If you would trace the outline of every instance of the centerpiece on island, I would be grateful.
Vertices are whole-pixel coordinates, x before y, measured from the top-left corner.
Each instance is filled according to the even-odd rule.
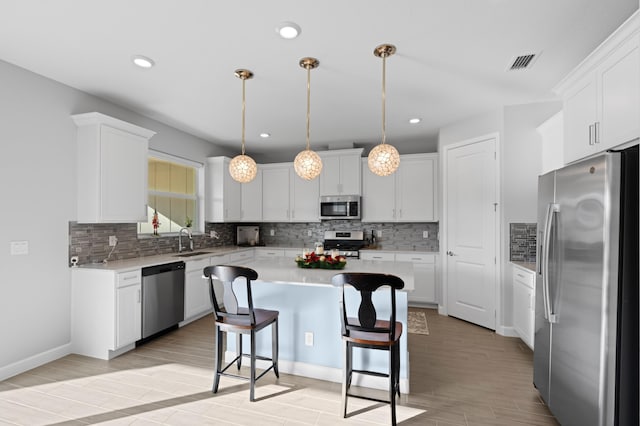
[[[314,252],[310,252],[302,255],[303,256],[298,255],[295,259],[295,261],[300,268],[308,268],[331,269],[343,269],[346,264],[346,259],[344,256],[338,255],[334,257],[330,254],[321,254],[319,255]]]

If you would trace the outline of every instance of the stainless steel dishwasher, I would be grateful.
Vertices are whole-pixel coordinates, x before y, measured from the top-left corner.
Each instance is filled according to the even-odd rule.
[[[173,328],[180,322],[184,320],[184,296],[185,262],[174,262],[142,269],[142,341],[146,339],[168,329]]]

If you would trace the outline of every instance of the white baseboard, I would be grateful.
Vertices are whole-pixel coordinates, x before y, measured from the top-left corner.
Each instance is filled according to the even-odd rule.
[[[0,381],[4,380],[47,363],[63,357],[72,353],[71,348],[71,343],[66,344],[49,350],[0,368]]]
[[[444,316],[448,316],[448,315],[447,311],[446,306],[442,305],[438,305],[438,312],[439,314]]]
[[[508,337],[520,337],[516,330],[511,326],[507,327],[508,326],[500,326],[496,328],[496,333],[503,336]]]
[[[322,380],[339,383],[342,381],[342,369],[285,360],[279,360],[278,363],[279,372]],[[354,373],[352,380],[352,385],[376,389],[387,390],[389,385],[388,378],[371,376]],[[404,394],[409,394],[409,380],[406,378],[400,378],[400,392]],[[271,364],[269,361],[257,360],[256,364],[259,369],[267,369]],[[231,351],[226,351],[225,355],[225,359],[227,363],[232,361],[236,357],[236,353]],[[248,357],[243,358],[243,365],[248,366]]]

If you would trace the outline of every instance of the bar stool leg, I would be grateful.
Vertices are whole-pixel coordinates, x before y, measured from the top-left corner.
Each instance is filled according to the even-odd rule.
[[[255,331],[251,329],[250,338],[251,351],[250,356],[250,401],[255,401],[255,389],[256,367],[256,352]]]
[[[278,320],[277,317],[275,321],[272,325],[272,360],[274,372],[277,378],[279,378],[278,361],[279,354],[278,333]]]
[[[343,368],[342,387],[341,406],[341,410],[343,414],[343,418],[347,418],[347,390],[349,386],[350,378],[351,362],[350,351],[351,349],[347,341],[343,340]]]
[[[237,369],[239,370],[241,369],[242,359],[242,334],[238,332],[237,334],[236,332],[236,355],[238,356],[237,363]]]
[[[220,373],[222,369],[222,359],[224,351],[223,336],[223,332],[218,325],[216,328],[216,345],[215,366],[215,370],[214,381],[212,389],[212,393],[217,393],[219,384],[220,377]]]

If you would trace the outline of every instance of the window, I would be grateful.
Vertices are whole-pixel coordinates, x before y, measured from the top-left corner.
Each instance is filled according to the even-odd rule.
[[[158,234],[177,233],[182,227],[190,226],[196,231],[201,230],[200,193],[198,184],[201,178],[202,166],[197,164],[162,154],[155,155],[152,153],[148,160],[148,222],[138,224],[138,234],[153,234],[152,220],[155,212],[157,213],[160,224],[158,228]]]

